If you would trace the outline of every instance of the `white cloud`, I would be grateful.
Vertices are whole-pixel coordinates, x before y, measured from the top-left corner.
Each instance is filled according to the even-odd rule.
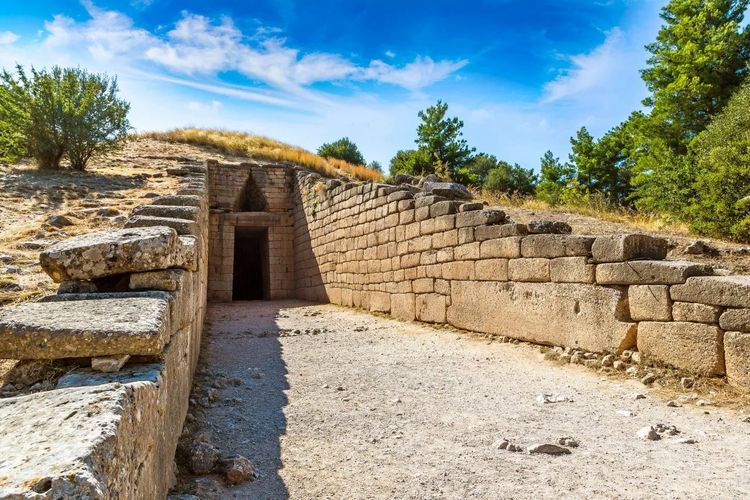
[[[209,113],[218,111],[222,107],[222,103],[216,100],[213,100],[207,103],[196,101],[190,101],[188,104],[188,110],[201,113]]]
[[[384,53],[386,57],[390,58],[394,58],[396,55],[396,53],[390,50],[388,50]]]
[[[9,45],[15,43],[20,37],[16,34],[10,31],[0,32],[0,45]]]
[[[375,60],[366,65],[360,65],[338,54],[314,52],[302,53],[299,49],[288,47],[276,28],[259,27],[254,34],[245,35],[228,16],[217,20],[183,11],[182,17],[164,37],[135,26],[132,19],[119,11],[99,9],[89,0],[83,0],[90,19],[81,22],[60,14],[44,25],[48,33],[43,45],[51,51],[60,52],[86,50],[97,62],[117,59],[130,66],[150,63],[170,72],[187,76],[217,76],[224,72],[236,71],[254,81],[300,95],[306,95],[304,87],[318,82],[355,81],[372,81],[396,85],[412,91],[416,91],[446,78],[464,66],[468,61],[435,61],[428,57],[417,56],[413,62],[401,67],[394,66]]]
[[[625,37],[621,29],[615,28],[608,33],[604,42],[589,53],[574,55],[568,58],[572,67],[563,71],[559,76],[545,85],[545,102],[552,102],[582,94],[608,81],[611,75],[617,71],[622,65],[622,61],[617,57],[625,48]]]
[[[371,79],[383,83],[391,83],[410,90],[418,90],[444,79],[468,64],[468,60],[450,61],[434,61],[429,57],[418,57],[413,62],[399,68],[378,60],[372,61],[369,67],[363,71],[359,77],[363,79]]]

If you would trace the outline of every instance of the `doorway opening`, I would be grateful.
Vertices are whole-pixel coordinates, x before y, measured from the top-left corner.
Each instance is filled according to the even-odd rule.
[[[267,228],[248,228],[236,227],[235,233],[232,300],[238,301],[249,300],[263,300],[268,298],[269,281],[268,270],[268,247]]]

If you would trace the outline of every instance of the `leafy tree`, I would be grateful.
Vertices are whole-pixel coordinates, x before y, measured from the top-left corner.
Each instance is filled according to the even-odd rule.
[[[462,176],[466,178],[468,184],[480,186],[484,184],[490,171],[498,166],[498,161],[495,156],[484,153],[480,153],[475,155],[471,162],[466,165]]]
[[[646,46],[651,55],[647,62],[647,68],[642,71],[642,77],[652,95],[643,102],[653,109],[652,116],[660,125],[661,138],[676,152],[685,153],[688,142],[706,127],[713,115],[720,111],[748,72],[748,59],[750,55],[750,30],[747,26],[743,27],[743,17],[749,0],[672,0],[661,10],[661,17],[665,23],[659,31],[656,41]]]
[[[536,196],[544,201],[553,204],[559,203],[562,192],[569,187],[571,182],[575,176],[575,169],[569,164],[562,164],[559,159],[554,156],[552,152],[548,150],[541,159],[540,180],[536,188]]]
[[[317,154],[322,157],[330,157],[346,161],[353,164],[360,165],[365,165],[366,163],[364,158],[356,144],[347,137],[344,137],[331,143],[325,143],[318,148]]]
[[[381,173],[383,173],[383,168],[381,164],[377,161],[373,160],[366,166],[371,169],[375,170]]]
[[[130,127],[127,117],[130,105],[117,97],[118,87],[116,79],[104,75],[92,74],[80,69],[54,67],[50,72],[31,68],[29,76],[19,64],[15,76],[7,71],[0,73],[0,158],[13,159],[28,156],[33,157],[41,168],[59,168],[61,160],[66,154],[72,168],[83,170],[91,157],[107,153],[120,147]]]
[[[719,237],[727,237],[739,241],[750,242],[750,85],[745,85],[733,96],[722,113],[716,117],[704,132],[699,135],[694,144],[698,170],[695,193],[695,200],[687,212],[691,216],[693,228],[701,233]]]
[[[439,174],[446,174],[455,180],[459,180],[461,169],[471,161],[475,149],[469,147],[462,134],[463,122],[456,117],[449,118],[445,117],[449,106],[438,99],[437,104],[417,113],[422,121],[417,128],[417,137],[415,141],[419,150],[426,152],[435,166],[435,172]]]
[[[575,137],[571,137],[570,141],[571,145],[571,152],[569,155],[570,164],[575,168],[579,186],[587,192],[591,192],[595,181],[596,162],[595,147],[595,140],[585,127],[581,127],[577,132]]]
[[[391,175],[402,173],[417,176],[424,176],[430,174],[435,173],[435,168],[428,153],[423,150],[399,150],[396,154],[390,161],[389,167]]]
[[[502,192],[510,194],[525,195],[533,194],[537,182],[537,178],[532,169],[525,169],[516,163],[512,165],[504,161],[500,161],[495,168],[491,169],[483,186],[486,190],[497,192]]]

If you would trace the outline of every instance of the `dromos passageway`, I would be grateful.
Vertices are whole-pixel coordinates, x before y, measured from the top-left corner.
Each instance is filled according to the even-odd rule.
[[[668,407],[665,397],[635,381],[619,381],[579,366],[557,366],[544,360],[536,347],[498,343],[460,333],[382,318],[330,305],[316,305],[298,301],[234,303],[210,304],[207,339],[197,383],[204,389],[219,386],[217,400],[206,407],[190,409],[199,417],[200,426],[223,452],[244,454],[255,462],[261,478],[230,490],[217,479],[196,478],[201,492],[218,497],[255,498],[545,498],[566,496],[583,498],[704,497],[717,494],[731,499],[750,495],[746,474],[750,466],[750,428],[735,411],[706,406]],[[571,436],[581,445],[564,456],[535,455],[498,449],[502,438],[524,448],[541,443],[555,443],[563,436]],[[658,424],[675,427],[680,433],[654,442],[637,438],[641,427]],[[538,399],[547,393],[566,401],[544,404]],[[220,378],[234,383],[215,384]]]

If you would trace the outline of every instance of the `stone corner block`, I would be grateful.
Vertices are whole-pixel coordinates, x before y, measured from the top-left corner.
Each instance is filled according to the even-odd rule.
[[[168,299],[152,297],[126,297],[88,300],[66,300],[46,302],[28,302],[0,309],[0,358],[17,359],[55,359],[81,357],[119,356],[125,354],[150,356],[159,355],[170,336],[170,304]]]
[[[683,322],[651,322],[646,321],[638,323],[637,347],[644,356],[693,373],[708,376],[718,376],[725,374],[724,347],[723,331],[716,326],[704,324]]]
[[[92,233],[74,237],[51,246],[40,254],[40,265],[55,282],[79,280],[88,280],[126,273],[168,268],[177,265],[179,258],[177,233],[174,229],[162,226],[142,227]]]
[[[595,261],[600,262],[619,262],[631,260],[661,260],[665,258],[668,250],[667,241],[662,238],[658,238],[642,234],[635,233],[633,234],[626,234],[598,236],[592,246],[592,255]]]

